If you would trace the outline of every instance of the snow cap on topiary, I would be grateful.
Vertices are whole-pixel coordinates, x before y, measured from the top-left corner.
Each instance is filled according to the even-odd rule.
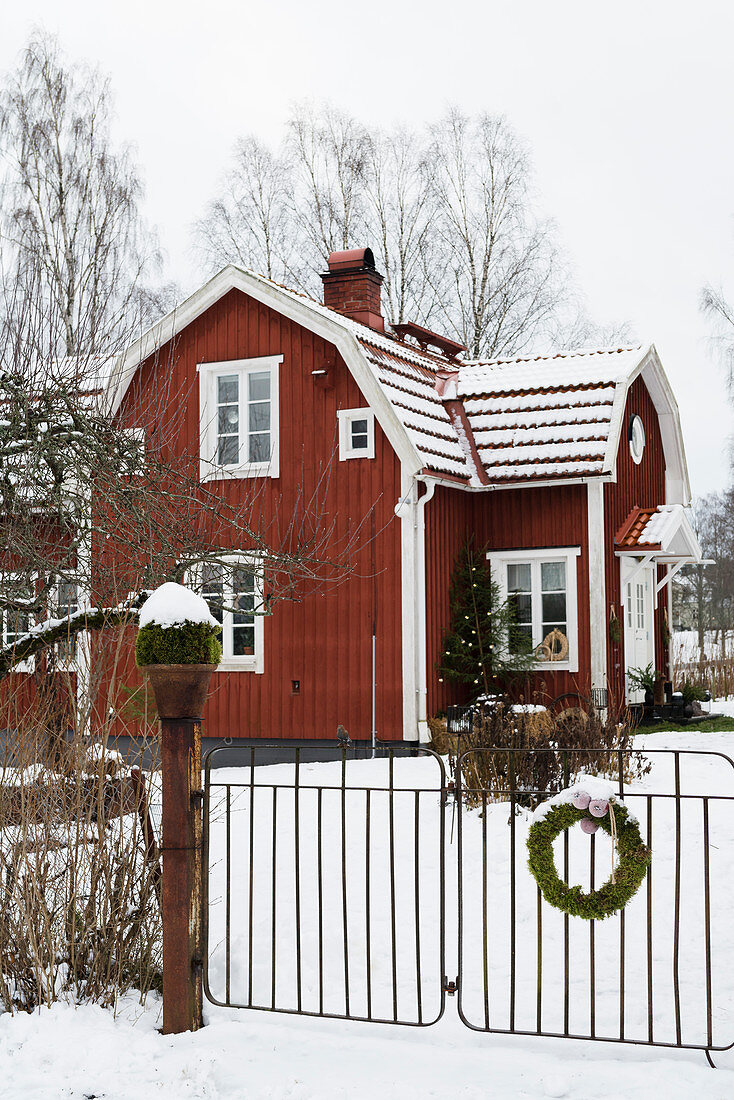
[[[221,626],[211,614],[203,598],[183,586],[170,582],[159,587],[146,601],[140,611],[139,620],[140,625],[135,646],[136,662],[140,668],[155,665],[218,665],[222,655],[222,648],[217,635],[221,633]]]
[[[219,629],[219,623],[212,615],[205,600],[201,596],[182,585],[172,582],[166,582],[151,594],[140,609],[139,624],[141,628],[150,624],[154,624],[165,628],[182,626],[186,623],[204,623]]]

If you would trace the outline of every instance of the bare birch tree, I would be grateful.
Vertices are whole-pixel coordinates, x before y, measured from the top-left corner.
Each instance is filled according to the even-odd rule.
[[[389,319],[398,323],[411,320],[427,324],[435,307],[434,289],[429,274],[439,257],[433,256],[432,220],[435,213],[435,198],[428,169],[427,150],[417,134],[404,128],[379,133],[370,137],[365,173],[365,233],[376,255],[378,268],[386,276],[383,290]]]
[[[180,580],[197,565],[223,563],[232,550],[256,552],[267,568],[269,605],[347,576],[350,557],[362,535],[358,524],[341,544],[323,504],[329,483],[329,463],[305,476],[288,508],[263,521],[264,478],[234,505],[216,482],[201,484],[197,456],[191,455],[182,423],[196,380],[173,393],[169,364],[162,359],[146,392],[127,400],[125,421],[110,416],[107,381],[114,358],[140,326],[158,312],[162,302],[146,282],[158,257],[138,211],[142,188],[127,151],[113,152],[109,140],[109,86],[87,67],[64,63],[54,39],[37,34],[0,94],[0,130],[5,168],[0,195],[0,251],[6,264],[0,295],[0,513],[4,544],[0,571],[0,676],[41,652],[52,662],[58,639],[130,620],[142,592],[168,579]],[[274,211],[282,196],[278,165],[251,144],[242,154],[260,161],[261,192],[252,191],[250,202],[269,202]],[[286,233],[271,241],[255,231],[253,240],[272,264]],[[75,600],[58,595],[74,587]]]
[[[438,210],[433,232],[439,237],[438,252],[442,262],[431,269],[436,305],[432,315],[464,344],[472,358],[490,358],[523,350],[540,337],[563,301],[563,288],[558,276],[558,256],[552,225],[533,216],[530,203],[530,165],[527,151],[504,118],[482,115],[472,120],[454,108],[433,129],[431,168]]]
[[[54,38],[39,31],[31,37],[18,69],[7,78],[0,97],[0,148],[3,170],[0,179],[0,245],[4,284],[23,284],[21,299],[39,294],[47,304],[47,335],[54,334],[54,342],[42,350],[50,357],[114,354],[134,329],[150,321],[163,305],[150,283],[160,259],[154,236],[140,219],[141,183],[128,148],[112,149],[110,141],[111,96],[109,82],[85,64],[66,62]]]
[[[223,262],[231,262],[254,270],[277,282],[300,279],[301,256],[296,255],[297,262],[294,267],[292,254],[296,251],[298,234],[294,224],[291,190],[291,167],[283,150],[274,152],[251,135],[237,142],[231,167],[224,180],[222,196],[212,203],[206,215],[195,226],[200,248],[215,269],[221,268]]]
[[[726,370],[726,379],[730,397],[734,400],[734,308],[728,300],[722,288],[708,284],[701,290],[700,303],[701,309],[705,316],[713,323],[713,338]]]
[[[293,221],[301,225],[304,248],[304,281],[309,271],[316,274],[323,270],[325,257],[333,251],[354,247],[364,229],[364,186],[368,148],[366,131],[355,119],[329,104],[319,108],[312,104],[301,104],[290,119],[287,145],[293,172]]]
[[[530,165],[527,151],[504,119],[484,115],[472,120],[453,109],[434,127],[417,131],[399,127],[389,131],[370,131],[350,116],[327,104],[318,108],[311,104],[298,107],[289,123],[287,139],[276,155],[251,138],[239,143],[233,167],[225,180],[223,197],[213,203],[196,229],[200,250],[213,269],[230,260],[286,281],[318,298],[321,293],[318,277],[330,252],[369,243],[385,278],[386,311],[391,321],[415,320],[453,335],[466,344],[472,356],[490,356],[520,350],[558,325],[566,283],[554,241],[554,227],[532,214]]]

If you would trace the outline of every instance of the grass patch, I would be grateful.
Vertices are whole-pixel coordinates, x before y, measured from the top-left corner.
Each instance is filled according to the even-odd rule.
[[[734,732],[734,717],[728,716],[723,716],[719,718],[707,719],[694,724],[678,723],[664,719],[653,724],[638,726],[635,732],[639,734],[668,731],[692,733],[701,732]]]

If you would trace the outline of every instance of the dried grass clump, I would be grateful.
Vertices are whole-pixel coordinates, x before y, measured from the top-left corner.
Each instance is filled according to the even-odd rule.
[[[108,751],[104,737],[90,751],[85,739],[72,733],[70,743],[49,756],[48,716],[31,707],[21,716],[13,715],[14,729],[5,718],[4,762],[0,767],[0,1001],[7,1010],[31,1010],[59,999],[90,1001],[114,1008],[118,995],[133,988],[144,995],[162,986],[162,941],[159,899],[160,875],[158,854],[148,808],[152,776],[126,767],[117,753]]]
[[[572,708],[557,716],[546,710],[527,713],[515,711],[511,705],[499,702],[475,707],[459,738],[447,735],[451,767],[455,769],[460,759],[464,801],[469,805],[513,800],[519,805],[532,807],[572,783],[579,773],[589,773],[619,780],[620,771],[625,782],[647,773],[650,766],[641,754],[630,753],[632,729],[628,720],[603,716],[597,711]]]
[[[685,661],[679,647],[673,663],[673,682],[674,690],[680,690],[686,681],[699,686],[710,692],[712,699],[734,696],[734,653],[729,652],[722,656],[708,658],[703,661]]]

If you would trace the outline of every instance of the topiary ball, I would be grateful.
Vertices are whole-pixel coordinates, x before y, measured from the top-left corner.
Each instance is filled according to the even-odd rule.
[[[162,627],[157,624],[149,624],[139,629],[135,647],[136,664],[140,667],[161,664],[203,664],[218,665],[222,656],[222,647],[217,635],[221,628],[216,629],[205,623],[185,623],[180,626],[172,627]]]
[[[222,649],[218,637],[222,627],[212,615],[204,599],[184,586],[169,582],[160,586],[146,601],[140,611],[139,628],[135,649],[137,666],[181,664],[202,664],[217,665],[221,659]]]

